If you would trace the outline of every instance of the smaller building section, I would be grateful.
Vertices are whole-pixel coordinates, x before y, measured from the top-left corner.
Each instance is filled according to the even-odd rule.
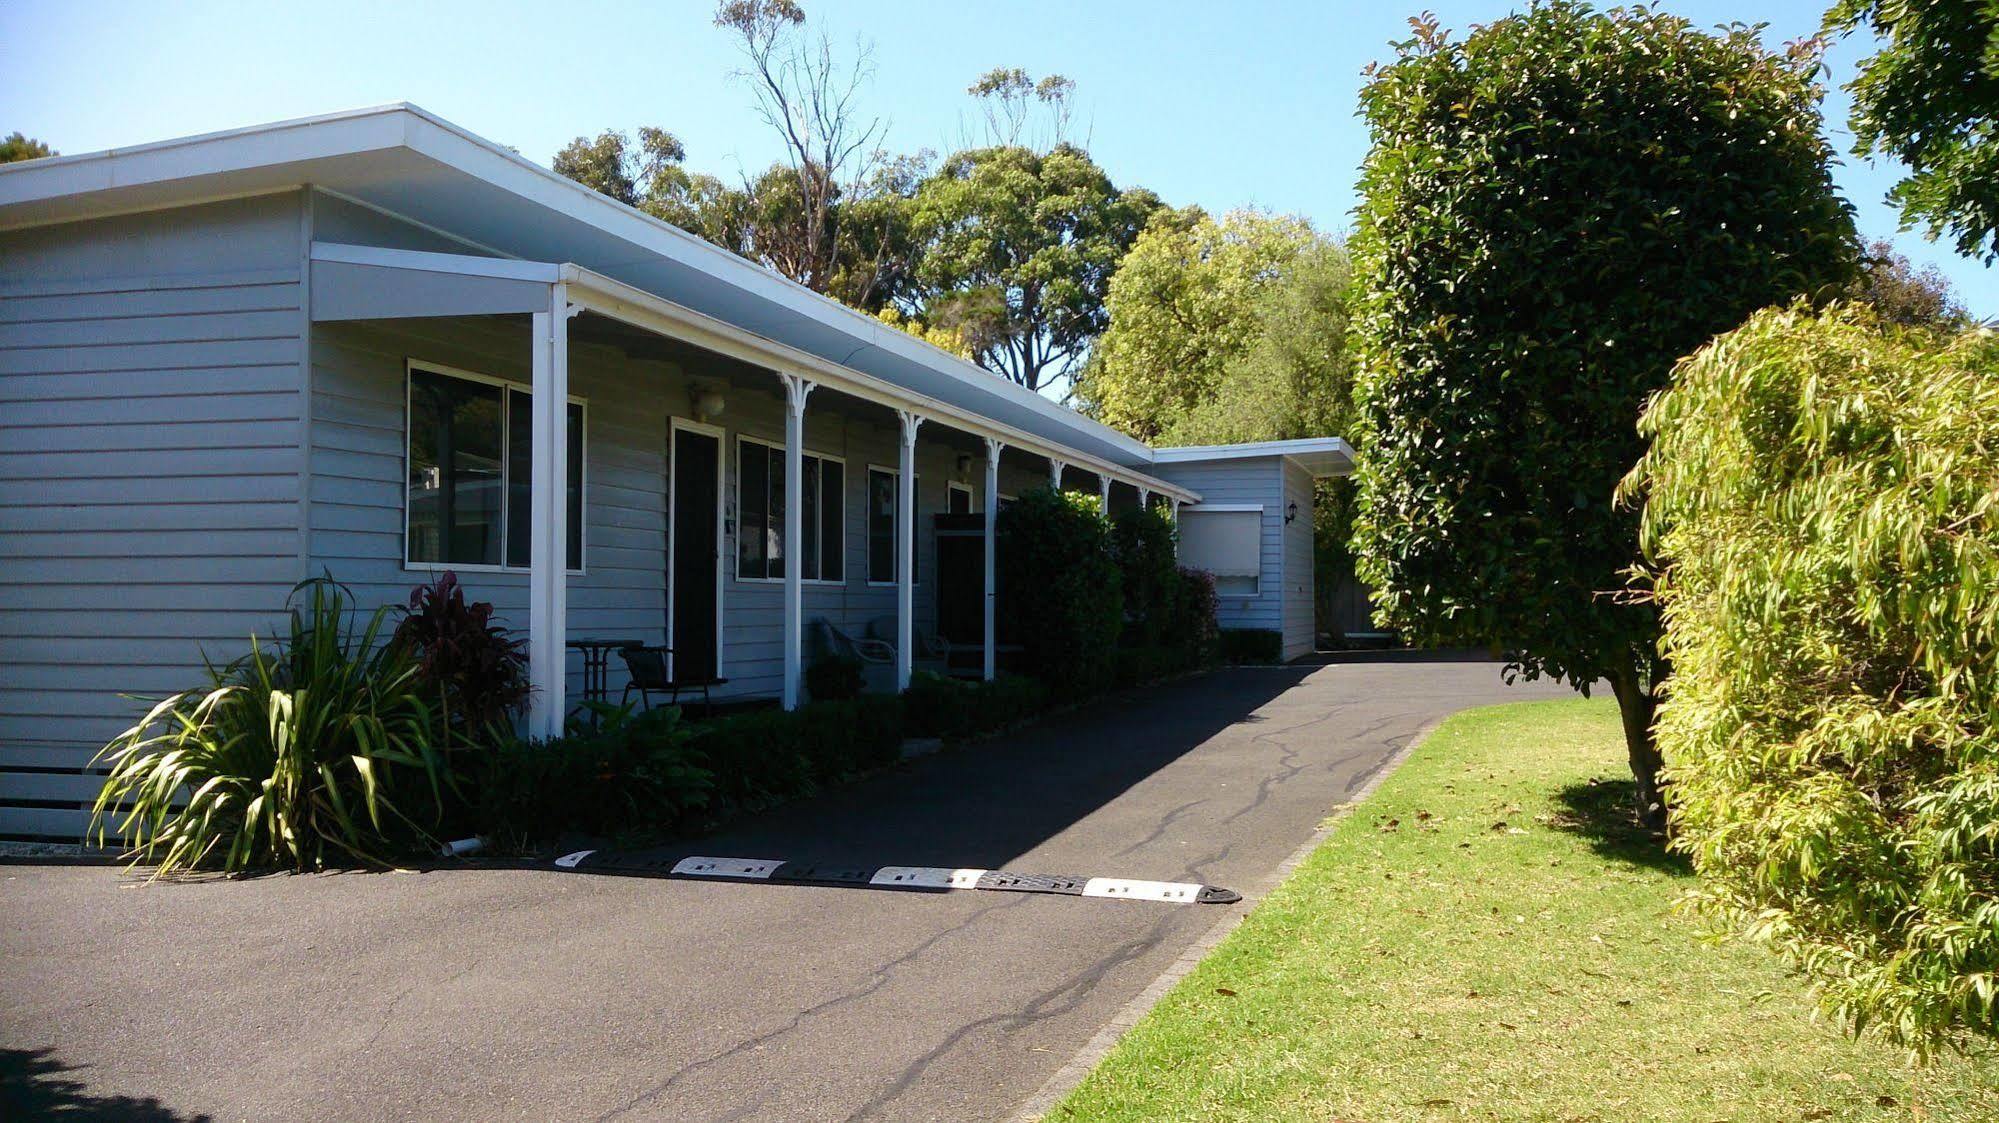
[[[1179,508],[1181,564],[1214,573],[1218,600],[1218,620],[1222,628],[1271,630],[1280,634],[1282,655],[1288,661],[1312,652],[1315,642],[1313,499],[1316,479],[1350,474],[1353,454],[1344,440],[1332,437],[1227,445],[1154,449],[1153,473],[1202,495],[1200,502]]]

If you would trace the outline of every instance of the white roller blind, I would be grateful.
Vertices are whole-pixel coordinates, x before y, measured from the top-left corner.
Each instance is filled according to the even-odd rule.
[[[1257,511],[1207,511],[1184,509],[1179,520],[1179,556],[1182,566],[1209,571],[1219,577],[1242,576],[1255,577],[1261,573],[1261,513]]]

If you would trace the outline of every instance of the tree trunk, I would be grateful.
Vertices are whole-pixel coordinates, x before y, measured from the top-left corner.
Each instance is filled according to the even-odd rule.
[[[1663,761],[1654,736],[1653,725],[1658,703],[1656,688],[1649,690],[1642,685],[1636,667],[1628,664],[1611,676],[1611,684],[1619,705],[1628,758],[1635,783],[1634,803],[1639,819],[1651,830],[1664,830],[1666,823],[1666,809],[1658,778]]]

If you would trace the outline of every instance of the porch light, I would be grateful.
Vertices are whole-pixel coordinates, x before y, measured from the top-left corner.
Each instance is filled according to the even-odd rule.
[[[697,392],[694,403],[694,411],[698,420],[708,422],[723,414],[726,406],[726,399],[719,390],[712,388],[705,388]]]
[[[1287,525],[1293,522],[1297,516],[1298,504],[1294,501],[1288,504],[1286,508],[1286,512],[1284,521]]]

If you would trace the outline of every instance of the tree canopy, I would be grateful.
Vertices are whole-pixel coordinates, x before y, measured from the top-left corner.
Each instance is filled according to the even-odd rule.
[[[1990,0],[1916,3],[1899,0],[1839,0],[1827,15],[1827,31],[1849,33],[1864,26],[1887,44],[1862,64],[1847,87],[1853,95],[1851,118],[1856,155],[1887,154],[1908,165],[1911,173],[1890,191],[1907,225],[1925,227],[1931,238],[1952,234],[1959,252],[1984,258],[1988,264],[1999,257],[1999,5]]]
[[[54,149],[41,141],[26,136],[18,130],[0,139],[0,163],[9,163],[58,155]]]
[[[916,270],[924,322],[961,331],[980,364],[1034,391],[1069,374],[1106,325],[1105,298],[1120,261],[1161,203],[1149,190],[1119,189],[1085,151],[1065,143],[1043,153],[1020,147],[981,148],[953,154],[916,189],[911,222],[923,249]]]
[[[1860,276],[1849,290],[1849,299],[1870,306],[1883,321],[1893,324],[1949,332],[1964,329],[1975,321],[1953,292],[1945,275],[1934,266],[1918,269],[1885,238],[1868,242]]]
[[[1645,449],[1635,426],[1645,400],[1665,384],[1675,361],[1764,305],[1836,291],[1853,277],[1856,246],[1848,207],[1833,190],[1811,53],[1771,54],[1747,26],[1709,34],[1654,8],[1595,9],[1560,0],[1477,28],[1460,43],[1426,19],[1363,88],[1363,114],[1372,133],[1354,247],[1361,302],[1359,567],[1386,622],[1418,641],[1508,649],[1521,673],[1612,684],[1622,708],[1640,808],[1653,823],[1662,820],[1650,724],[1662,678],[1657,609],[1620,593],[1639,555],[1635,512],[1612,503],[1615,486]]]

